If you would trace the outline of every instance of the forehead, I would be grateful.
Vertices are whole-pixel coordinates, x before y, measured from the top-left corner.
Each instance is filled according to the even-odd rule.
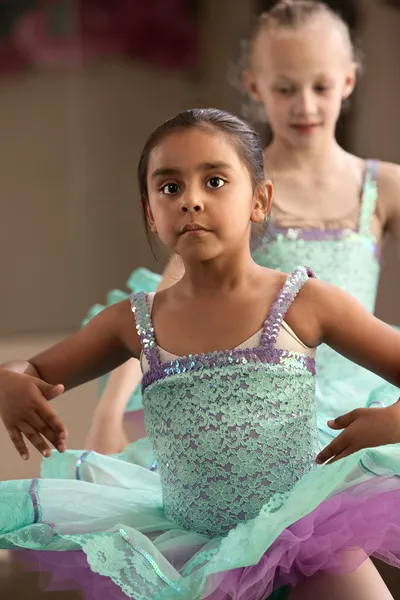
[[[350,66],[351,60],[349,44],[342,29],[331,19],[325,19],[321,18],[295,28],[271,28],[260,31],[254,44],[252,61],[254,69],[264,75],[273,77],[280,76],[296,79],[300,79],[304,76],[327,74],[344,70]]]
[[[239,155],[230,137],[214,128],[194,127],[173,132],[164,137],[151,152],[149,159],[148,176],[158,168],[168,168],[186,171],[196,169],[199,164],[221,162],[228,163],[233,169],[238,170],[243,168]]]

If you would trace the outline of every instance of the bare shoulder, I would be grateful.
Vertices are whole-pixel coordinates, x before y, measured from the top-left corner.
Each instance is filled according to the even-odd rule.
[[[389,162],[380,162],[377,177],[379,204],[383,212],[386,228],[396,237],[400,237],[400,165]]]
[[[140,356],[141,349],[139,336],[137,332],[137,327],[134,308],[129,298],[108,307],[108,308],[103,311],[105,318],[122,342],[124,346],[130,350],[134,356]]]
[[[318,346],[320,342],[319,337],[318,317],[316,314],[315,308],[320,301],[320,288],[325,285],[315,279],[310,277],[303,285],[288,309],[285,320],[291,328],[305,345],[311,348]],[[263,267],[266,285],[265,292],[272,300],[276,298],[282,288],[288,280],[291,274],[264,268]]]
[[[84,340],[97,340],[97,343],[112,346],[119,346],[126,349],[132,356],[139,356],[141,350],[139,337],[137,332],[135,314],[130,299],[128,298],[124,300],[111,305],[107,307],[90,320],[86,326],[77,334]]]
[[[390,193],[398,194],[400,190],[400,165],[395,163],[389,162],[380,162],[377,174],[377,180],[380,194]]]
[[[135,318],[131,311],[129,300],[124,300],[105,309],[90,320],[87,325],[68,338],[32,357],[29,362],[35,367],[41,378],[50,383],[54,381],[61,382],[69,389],[98,377],[113,370],[131,358],[140,356],[140,343],[136,328]]]
[[[389,207],[399,203],[400,185],[400,165],[389,162],[381,162],[378,169],[377,178],[379,196],[386,206]]]
[[[301,340],[309,347],[316,347],[323,342],[327,331],[331,326],[341,322],[346,318],[349,312],[353,311],[365,313],[363,307],[348,293],[330,284],[321,281],[316,278],[310,278],[302,287],[296,299],[289,310],[287,317],[288,323],[296,333]]]

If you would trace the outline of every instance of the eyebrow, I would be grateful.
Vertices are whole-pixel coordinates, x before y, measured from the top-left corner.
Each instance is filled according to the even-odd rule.
[[[214,162],[208,162],[202,163],[198,165],[196,170],[201,171],[208,171],[218,169],[227,169],[232,171],[233,167],[227,163],[220,161]],[[160,176],[171,175],[178,175],[182,172],[178,169],[174,168],[157,168],[151,175],[151,179],[154,179]]]

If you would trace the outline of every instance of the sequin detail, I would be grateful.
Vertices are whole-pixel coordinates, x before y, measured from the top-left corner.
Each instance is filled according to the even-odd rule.
[[[121,536],[128,545],[134,550],[140,553],[149,564],[150,564],[156,575],[170,587],[174,588],[176,591],[180,591],[180,588],[176,584],[163,574],[155,560],[147,553],[136,543],[132,540],[129,537],[125,530],[121,528],[119,532]]]
[[[85,460],[91,453],[91,451],[86,451],[81,454],[76,464],[75,472],[75,476],[77,480],[81,480],[82,476],[81,471],[82,465]]]
[[[148,308],[147,299],[146,301],[147,295],[143,292],[138,292],[140,293],[130,295],[131,309],[135,317],[136,325],[136,329],[140,339],[143,351],[148,361],[150,369],[155,367],[159,361],[159,352],[154,337],[154,330]]]
[[[234,365],[259,364],[282,365],[297,365],[315,375],[315,359],[305,354],[275,348],[276,337],[272,332],[277,332],[290,305],[306,280],[314,275],[310,269],[305,267],[298,267],[288,279],[279,296],[271,308],[264,325],[259,346],[252,348],[236,349],[199,354],[192,354],[161,363],[153,329],[147,297],[144,293],[133,294],[130,298],[132,309],[136,318],[136,327],[141,339],[143,351],[150,367],[143,377],[142,386],[143,391],[151,384],[158,380],[174,375],[189,373],[205,369]]]
[[[148,360],[153,357],[152,366],[143,381],[143,401],[146,428],[153,444],[162,486],[164,510],[167,517],[187,529],[211,536],[222,535],[240,522],[255,517],[264,505],[271,511],[278,509],[295,483],[314,466],[317,451],[313,360],[305,355],[276,349],[276,335],[285,314],[300,289],[312,274],[307,268],[299,267],[287,280],[266,318],[258,348],[193,355],[167,363],[160,363],[153,350],[156,346],[149,310],[143,293],[132,297],[138,329],[146,343],[143,350]]]

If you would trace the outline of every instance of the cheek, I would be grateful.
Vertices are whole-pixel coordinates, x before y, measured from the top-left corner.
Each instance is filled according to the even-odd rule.
[[[333,119],[337,119],[340,114],[342,106],[342,99],[340,91],[337,91],[331,95],[325,102],[325,109],[326,113],[330,115]]]
[[[269,107],[267,111],[268,118],[272,126],[273,125],[283,125],[287,121],[290,110],[290,101],[287,99],[274,96],[270,96],[268,104]]]

